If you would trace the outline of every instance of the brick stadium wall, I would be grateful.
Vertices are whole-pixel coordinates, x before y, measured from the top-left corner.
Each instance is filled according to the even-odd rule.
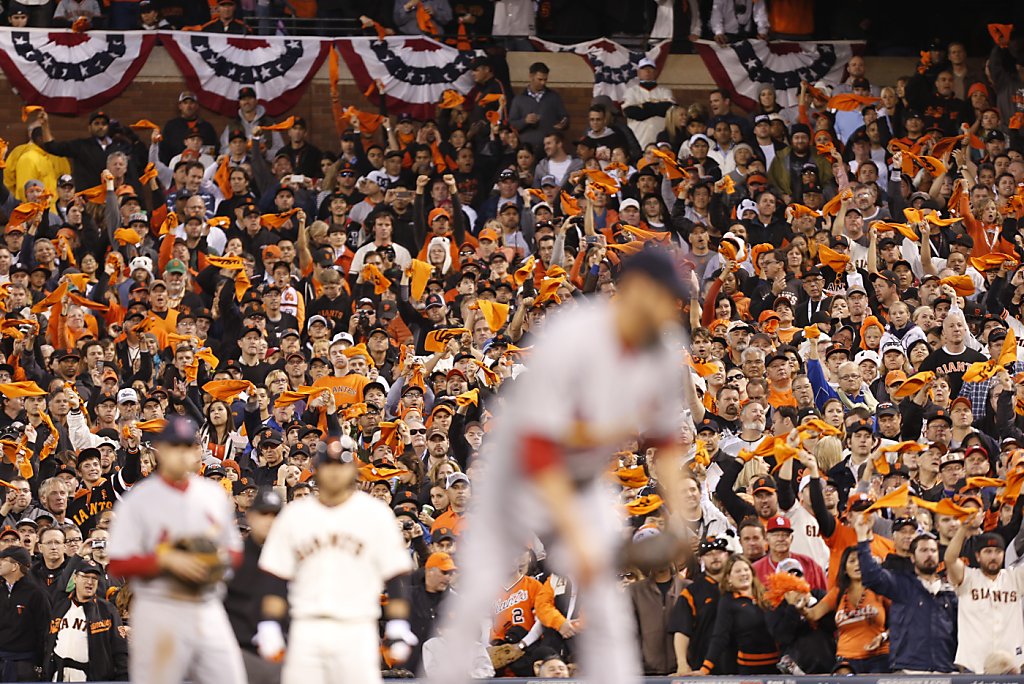
[[[177,94],[186,87],[178,71],[164,51],[157,47],[136,79],[122,95],[104,108],[112,116],[127,124],[144,117],[160,124],[176,115]],[[551,68],[550,85],[562,95],[571,118],[570,136],[579,136],[586,128],[586,113],[592,98],[592,74],[581,59],[573,55],[546,53],[510,53],[509,60],[514,92],[521,92],[530,63],[542,58]],[[699,58],[692,55],[671,55],[661,75],[660,82],[673,89],[677,103],[707,102],[707,95],[715,86]],[[315,77],[293,113],[304,117],[309,124],[313,142],[321,148],[336,151],[338,147],[331,116],[328,92],[327,69],[326,64]],[[20,119],[21,99],[12,89],[10,84],[0,73],[0,136],[14,146],[26,141],[26,130]],[[868,59],[868,74],[879,83],[893,82],[913,65],[910,59]],[[86,118],[55,116],[51,116],[51,127],[58,140],[85,135]],[[375,109],[355,85],[342,63],[341,101],[371,111]],[[202,116],[211,122],[219,133],[230,119],[202,108]]]

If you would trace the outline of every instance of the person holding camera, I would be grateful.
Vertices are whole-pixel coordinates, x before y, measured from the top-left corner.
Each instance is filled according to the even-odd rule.
[[[107,570],[110,560],[107,550],[108,531],[97,527],[92,530],[74,555],[69,556],[60,576],[55,583],[61,593],[65,592],[66,588],[82,567],[90,563],[94,564],[99,568],[97,593],[102,596],[106,596],[108,591],[112,587],[123,586],[123,579],[111,576]]]

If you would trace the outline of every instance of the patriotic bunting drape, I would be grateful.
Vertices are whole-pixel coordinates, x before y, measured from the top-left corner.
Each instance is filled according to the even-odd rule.
[[[390,36],[383,40],[375,38],[362,38],[338,39],[336,46],[360,89],[367,92],[375,83],[385,96],[389,113],[406,113],[419,118],[434,117],[434,104],[440,100],[445,90],[454,89],[465,95],[473,86],[470,64],[476,53],[469,51],[461,51],[425,37]],[[377,96],[371,93],[370,100],[376,102]]]
[[[163,44],[202,105],[226,116],[234,116],[237,112],[238,91],[241,86],[252,86],[269,114],[275,116],[285,113],[296,105],[326,57],[330,46],[329,41],[313,38],[275,37],[242,37],[194,32],[162,32]]]
[[[656,63],[656,73],[660,74],[668,54],[671,41],[662,41],[647,51],[630,49],[611,40],[601,39],[570,45],[563,45],[531,37],[531,42],[539,49],[550,52],[568,52],[576,54],[585,60],[594,73],[594,96],[607,96],[617,103],[622,103],[627,88],[638,83],[637,74],[637,64],[646,57]]]
[[[49,112],[60,114],[81,114],[102,106],[119,95],[135,77],[147,59],[156,41],[156,34],[139,32],[128,33],[49,31],[42,29],[10,29],[0,31],[0,67],[12,85],[27,104],[43,106]]]
[[[705,65],[718,86],[729,92],[737,105],[748,110],[756,106],[759,89],[766,83],[775,87],[778,104],[785,107],[797,105],[802,80],[813,84],[819,80],[842,82],[846,66],[852,56],[863,51],[863,43],[765,42],[756,39],[723,46],[703,40],[695,46]]]

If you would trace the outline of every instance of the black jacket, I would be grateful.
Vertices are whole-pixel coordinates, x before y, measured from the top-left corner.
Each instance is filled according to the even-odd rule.
[[[242,562],[227,585],[227,591],[224,602],[227,615],[240,647],[244,650],[255,652],[256,648],[253,642],[258,625],[262,618],[262,598],[268,594],[282,596],[286,595],[287,587],[285,582],[260,569],[258,563],[262,547],[248,537],[244,542]]]
[[[83,605],[88,631],[88,660],[83,668],[89,681],[128,681],[128,643],[120,631],[122,623],[118,610],[108,601],[94,598]],[[51,681],[56,673],[63,673],[64,661],[53,653],[64,617],[71,605],[71,595],[66,596],[54,605],[50,615],[49,627],[45,642],[46,661],[44,665],[45,679]],[[77,667],[71,663],[68,667]]]
[[[131,158],[132,150],[130,146],[117,141],[112,141],[104,148],[96,137],[87,137],[62,142],[52,141],[41,145],[48,153],[69,158],[72,162],[75,187],[81,189],[86,189],[100,184],[100,174],[106,168],[108,155],[118,151],[123,152]],[[129,169],[128,178],[132,177],[132,170]]]
[[[405,667],[411,671],[416,672],[419,666],[422,652],[422,644],[428,639],[435,635],[435,626],[439,613],[439,608],[443,600],[449,595],[450,591],[438,592],[428,592],[425,585],[425,569],[418,569],[410,575],[410,612],[409,621],[412,631],[419,639],[419,644],[413,648],[413,652]]]
[[[0,652],[31,653],[33,664],[41,665],[43,643],[50,615],[50,603],[45,591],[31,576],[26,576],[16,582],[9,592],[5,581],[0,581]]]

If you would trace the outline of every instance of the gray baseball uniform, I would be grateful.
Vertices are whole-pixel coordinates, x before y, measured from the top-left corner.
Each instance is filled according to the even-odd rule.
[[[223,583],[218,583],[197,593],[188,590],[175,578],[159,573],[156,557],[157,548],[186,538],[205,537],[215,541],[219,550],[240,558],[242,544],[230,501],[222,486],[193,475],[182,486],[174,486],[155,474],[130,490],[117,505],[108,547],[111,573],[133,578],[132,635],[130,646],[130,672],[132,680],[160,684],[178,684],[186,678],[194,682],[244,684],[245,674],[239,649],[222,604]]]
[[[639,655],[626,600],[617,585],[617,551],[624,538],[615,495],[603,475],[620,447],[639,432],[655,442],[670,442],[680,438],[682,409],[682,338],[671,334],[649,349],[624,350],[614,327],[613,310],[603,301],[558,312],[548,322],[530,357],[530,371],[520,376],[502,411],[496,417],[480,480],[476,481],[466,529],[457,554],[460,574],[451,610],[454,616],[443,631],[451,647],[430,679],[439,684],[458,684],[467,680],[474,651],[464,647],[480,639],[480,623],[492,617],[490,609],[514,560],[537,535],[549,549],[550,568],[561,574],[574,575],[573,563],[557,538],[547,546],[554,529],[530,475],[538,458],[539,444],[546,444],[576,484],[579,515],[602,573],[578,596],[587,627],[579,634],[581,667],[586,680],[598,684],[627,684],[640,681]]]

